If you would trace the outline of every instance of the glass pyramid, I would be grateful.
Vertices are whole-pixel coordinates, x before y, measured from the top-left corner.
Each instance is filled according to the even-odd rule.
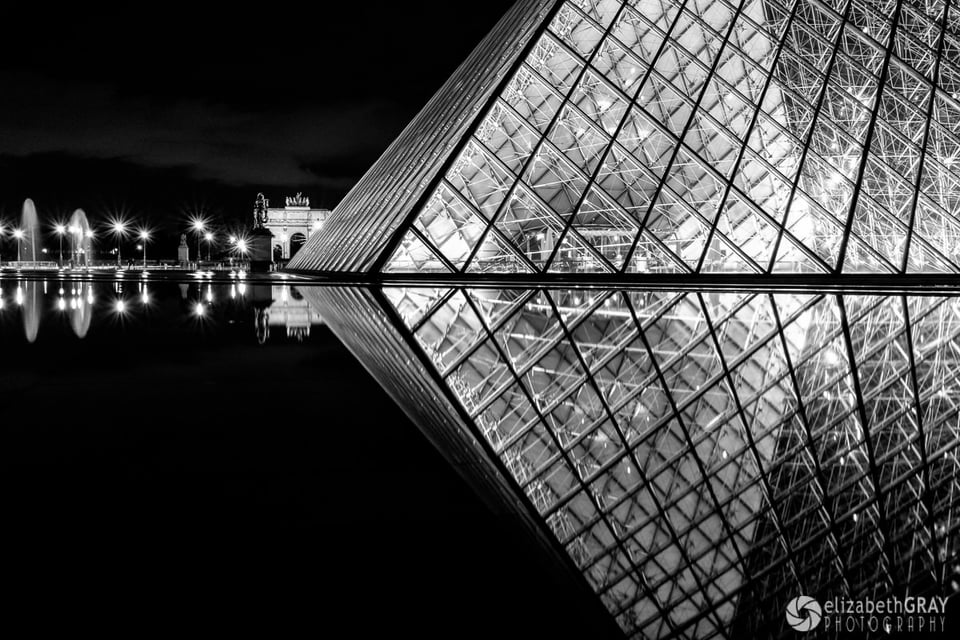
[[[782,613],[797,595],[851,598],[949,594],[960,573],[960,338],[960,16],[950,2],[846,0],[569,0],[518,2],[297,254],[289,268],[347,282],[308,292],[333,329],[481,492],[523,521],[628,638],[793,637]]]
[[[338,208],[328,226],[314,237],[290,268],[326,271],[381,271],[389,273],[635,273],[675,272],[956,273],[960,262],[960,101],[960,17],[942,2],[775,0],[581,1],[520,3]]]

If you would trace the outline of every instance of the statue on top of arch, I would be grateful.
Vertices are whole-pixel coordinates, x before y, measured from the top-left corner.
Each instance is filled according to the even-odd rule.
[[[309,197],[303,196],[302,192],[297,192],[295,196],[285,198],[285,207],[310,207],[310,202]]]

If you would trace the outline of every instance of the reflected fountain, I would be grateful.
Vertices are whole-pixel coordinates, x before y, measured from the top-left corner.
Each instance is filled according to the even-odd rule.
[[[71,328],[76,337],[82,339],[86,336],[90,328],[93,312],[93,304],[95,300],[93,292],[93,286],[90,282],[86,286],[86,295],[79,285],[76,291],[75,301],[71,301],[69,312],[69,319]]]
[[[31,343],[35,342],[38,334],[42,314],[43,294],[40,282],[29,281],[18,282],[16,296],[16,304],[20,307],[24,333],[27,341]]]
[[[310,306],[298,289],[291,285],[254,285],[228,280],[187,283],[175,280],[120,282],[65,275],[50,280],[20,275],[0,280],[0,338],[10,329],[30,343],[36,342],[40,331],[54,340],[62,339],[65,331],[82,340],[96,326],[113,326],[121,312],[127,328],[142,322],[168,322],[177,317],[190,317],[191,322],[202,317],[208,330],[216,326],[246,325],[262,345],[271,339],[271,330],[279,329],[274,341],[293,340],[304,343],[311,339],[311,330],[325,323],[319,313]]]

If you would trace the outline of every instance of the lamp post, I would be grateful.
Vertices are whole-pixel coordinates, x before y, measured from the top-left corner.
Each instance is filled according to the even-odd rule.
[[[236,240],[236,251],[240,254],[242,259],[245,259],[248,249],[248,244],[246,239],[240,238]]]
[[[197,217],[192,220],[191,225],[192,229],[197,233],[197,254],[196,258],[198,269],[201,258],[201,242],[205,229],[205,222],[203,218]]]
[[[81,244],[80,240],[77,236],[82,233],[82,229],[77,225],[71,225],[68,229],[69,233],[73,236],[73,240],[72,261],[75,265],[79,258],[80,244]]]
[[[24,231],[20,229],[13,230],[13,235],[17,242],[17,263],[21,262],[21,241],[24,236]]]
[[[146,271],[146,246],[150,236],[149,232],[146,230],[141,230],[139,237],[142,243],[143,257],[143,270]]]
[[[87,267],[92,266],[93,252],[93,245],[92,241],[94,237],[94,233],[92,229],[86,229],[84,236],[90,241],[88,245],[90,249],[90,253],[88,256],[86,253],[86,248],[82,248],[81,251],[85,256],[84,262]]]
[[[210,262],[211,260],[211,244],[214,238],[214,234],[208,231],[205,235],[205,239],[207,243],[208,248],[207,255],[207,261]]]
[[[112,230],[117,240],[117,265],[118,269],[122,268],[121,249],[121,240],[126,234],[127,229],[125,223],[122,221],[116,221],[112,223]]]
[[[63,237],[67,230],[65,225],[57,223],[54,228],[59,238],[59,266],[63,267]]]

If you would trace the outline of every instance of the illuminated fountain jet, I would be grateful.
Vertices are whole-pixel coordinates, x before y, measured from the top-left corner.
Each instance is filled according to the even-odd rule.
[[[39,243],[39,226],[35,204],[28,198],[23,202],[20,227],[15,233],[19,244],[18,249],[18,261],[22,262],[33,263],[39,259],[40,250]]]
[[[83,209],[76,209],[71,217],[68,229],[70,240],[71,254],[71,258],[75,266],[85,266],[89,264],[90,257],[92,256],[92,246],[93,232],[90,226],[86,215]]]

